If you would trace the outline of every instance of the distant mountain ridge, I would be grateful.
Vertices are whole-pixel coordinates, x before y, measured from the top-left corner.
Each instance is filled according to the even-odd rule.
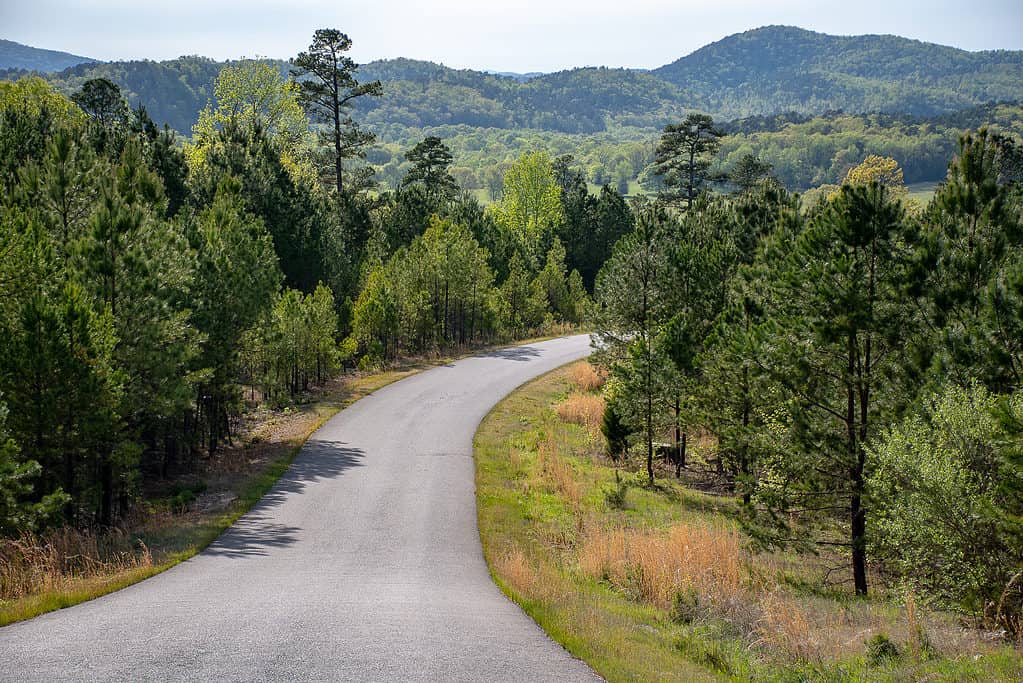
[[[43,49],[29,46],[12,41],[0,39],[0,70],[15,69],[40,72],[44,73],[61,71],[69,67],[84,63],[94,63],[99,60],[59,51]]]
[[[873,111],[932,115],[976,105],[992,100],[1019,99],[1023,83],[1023,51],[991,51],[975,52],[889,35],[835,36],[787,26],[769,26],[725,37],[651,73],[680,87],[685,87],[702,99],[705,109],[743,116],[773,113],[761,105],[769,101],[775,110],[817,114],[823,108],[860,112]]]
[[[721,120],[789,112],[812,115],[840,109],[850,113],[878,112],[934,116],[994,101],[1023,101],[1023,51],[972,52],[893,36],[834,36],[786,26],[768,26],[727,37],[655,70],[589,67],[545,74],[497,74],[402,58],[371,62],[360,67],[359,80],[382,80],[385,97],[360,99],[356,116],[384,140],[401,138],[407,129],[443,126],[541,130],[564,133],[594,133],[623,129],[658,129],[695,109]],[[74,92],[87,79],[103,76],[121,85],[133,104],[143,103],[154,118],[188,135],[198,112],[206,103],[222,63],[197,56],[162,62],[143,61],[79,64],[47,77],[66,93]],[[277,63],[285,74],[289,65],[282,61]]]

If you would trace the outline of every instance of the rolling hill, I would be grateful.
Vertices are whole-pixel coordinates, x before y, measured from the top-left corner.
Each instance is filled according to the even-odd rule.
[[[895,112],[922,115],[940,114],[993,100],[1020,99],[1023,94],[1023,51],[992,51],[974,52],[888,35],[833,36],[792,27],[770,26],[726,37],[670,64],[654,70],[651,74],[692,92],[705,110],[729,117],[758,115],[790,110],[810,114],[828,110]]]
[[[63,52],[32,47],[8,40],[0,39],[0,70],[15,69],[40,72],[44,73],[61,71],[69,67],[84,63],[94,63],[98,60]]]
[[[407,59],[378,60],[360,67],[360,80],[380,79],[386,96],[359,101],[358,118],[384,139],[398,139],[406,129],[453,125],[514,130],[527,129],[566,133],[594,133],[628,128],[657,129],[694,109],[725,119],[790,112],[812,115],[840,109],[849,113],[880,112],[933,116],[994,101],[1023,100],[1023,51],[972,52],[893,36],[833,36],[785,26],[769,26],[724,38],[654,71],[614,68],[583,68],[532,76],[502,75]],[[224,63],[193,56],[163,62],[141,61],[79,64],[47,77],[65,92],[74,92],[86,79],[103,76],[121,85],[133,104],[143,103],[154,118],[186,134],[212,91],[212,84]],[[278,65],[284,73],[289,65],[281,60]],[[25,72],[8,71],[9,78]]]

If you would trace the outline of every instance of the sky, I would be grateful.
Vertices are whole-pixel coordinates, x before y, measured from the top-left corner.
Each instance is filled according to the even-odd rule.
[[[836,35],[891,34],[973,50],[992,49],[1023,49],[1023,2],[1019,0],[704,0],[518,0],[510,3],[481,0],[412,1],[408,0],[165,0],[156,3],[141,0],[0,0],[0,38],[105,60],[168,59],[195,53],[220,60],[260,56],[288,59],[307,47],[316,28],[336,28],[348,34],[355,43],[350,56],[361,63],[383,58],[404,57],[434,61],[453,67],[519,72],[552,71],[581,66],[652,68],[671,62],[727,35],[771,24],[785,24]]]

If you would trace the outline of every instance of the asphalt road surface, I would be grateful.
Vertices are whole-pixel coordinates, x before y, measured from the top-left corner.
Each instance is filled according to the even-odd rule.
[[[529,379],[589,353],[589,338],[583,335],[497,351],[423,372],[379,390],[336,415],[310,438],[288,471],[268,495],[203,553],[153,578],[101,598],[0,629],[0,680],[23,681],[155,680],[254,681],[594,681],[595,673],[553,641],[491,582],[482,554],[476,518],[472,437],[481,419],[497,401]]]

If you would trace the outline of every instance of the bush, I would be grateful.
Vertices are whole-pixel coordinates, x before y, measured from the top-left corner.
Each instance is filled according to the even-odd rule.
[[[615,484],[604,489],[604,494],[605,500],[609,508],[621,510],[626,508],[626,501],[629,484],[628,480],[623,480],[618,471],[616,469],[615,474]]]
[[[889,430],[868,450],[875,464],[867,485],[874,508],[868,519],[874,554],[924,592],[946,604],[959,607],[977,616],[989,613],[998,626],[1012,631],[1019,622],[1018,610],[995,609],[1012,578],[1019,570],[1023,549],[1019,521],[1014,514],[1023,490],[1020,468],[1008,454],[1018,439],[1006,425],[1012,420],[996,414],[999,406],[1011,416],[1023,415],[1023,393],[1003,402],[978,385],[965,388],[953,386],[926,401],[922,411]]]
[[[699,595],[691,586],[687,589],[676,593],[671,612],[671,619],[677,623],[687,625],[692,623],[698,619],[701,615],[701,608]]]
[[[867,660],[871,666],[881,666],[901,656],[901,652],[895,643],[882,633],[879,633],[874,636],[865,642],[866,648]]]

